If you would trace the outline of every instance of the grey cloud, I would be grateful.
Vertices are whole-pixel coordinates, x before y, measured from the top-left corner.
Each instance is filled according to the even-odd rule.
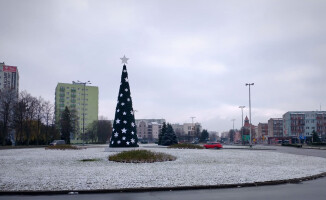
[[[267,121],[268,117],[281,117],[272,115],[289,110],[316,110],[321,102],[326,108],[326,94],[322,92],[326,84],[323,74],[326,74],[325,61],[326,24],[325,1],[286,0],[280,1],[208,1],[99,1],[53,1],[31,0],[24,1],[2,0],[0,16],[0,60],[10,65],[18,65],[20,74],[21,89],[26,90],[32,94],[53,101],[56,82],[70,82],[74,80],[90,80],[100,88],[100,114],[113,119],[114,102],[117,97],[122,65],[119,58],[126,54],[130,59],[128,69],[132,93],[135,105],[139,110],[138,117],[164,117],[169,121],[182,123],[190,120],[190,116],[197,115],[197,120],[210,130],[228,130],[231,126],[231,119],[236,117],[236,128],[241,125],[239,105],[248,105],[248,88],[243,85],[247,82],[255,82],[252,92],[254,109],[253,118],[254,123]]]

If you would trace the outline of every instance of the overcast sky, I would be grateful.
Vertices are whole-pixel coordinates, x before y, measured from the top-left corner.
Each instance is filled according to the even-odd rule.
[[[35,96],[40,96],[54,103],[55,88],[58,82],[69,83],[75,80],[90,81],[99,88],[99,115],[113,119],[119,87],[122,66],[120,58],[125,54],[129,59],[127,66],[134,109],[138,110],[135,118],[163,118],[172,123],[181,123],[190,122],[192,116],[208,130],[221,132],[232,128],[232,118],[236,119],[234,128],[241,128],[241,110],[238,106],[245,105],[244,115],[248,114],[249,93],[245,83],[255,83],[252,89],[252,122],[256,125],[273,117],[281,117],[287,111],[306,111],[326,109],[326,1],[310,0],[259,0],[255,1],[243,0],[234,1],[182,0],[139,0],[135,1],[83,0],[0,0],[0,61],[8,65],[18,66],[20,77],[20,91],[25,90]]]

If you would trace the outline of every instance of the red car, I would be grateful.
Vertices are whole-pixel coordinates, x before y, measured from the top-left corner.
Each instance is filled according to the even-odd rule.
[[[219,149],[224,147],[220,144],[221,143],[216,142],[209,142],[211,143],[204,144],[204,147],[207,149],[212,148]]]

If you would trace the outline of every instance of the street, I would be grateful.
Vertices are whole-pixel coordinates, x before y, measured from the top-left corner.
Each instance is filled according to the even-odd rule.
[[[288,153],[294,154],[301,155],[313,156],[326,158],[326,150],[314,149],[307,149],[303,148],[289,147],[277,146],[273,146],[273,148],[275,148],[277,152]]]

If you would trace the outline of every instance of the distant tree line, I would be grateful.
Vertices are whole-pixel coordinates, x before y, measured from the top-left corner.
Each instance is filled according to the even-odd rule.
[[[18,94],[15,90],[5,89],[0,92],[0,145],[10,145],[14,140],[17,145],[38,145],[47,144],[52,140],[60,138],[60,133],[56,128],[54,122],[54,106],[49,101],[45,101],[42,97],[34,97],[26,91],[24,91]]]
[[[112,126],[111,121],[108,120],[103,117],[100,117],[100,119],[92,122],[88,127],[86,132],[85,135],[85,139],[87,142],[104,144],[105,143],[109,140],[112,134]]]
[[[69,144],[71,138],[77,137],[77,134],[81,134],[79,130],[78,115],[77,111],[71,110],[67,107],[65,109],[61,114],[59,120],[56,125],[55,120],[54,105],[40,97],[35,97],[25,91],[21,91],[18,95],[16,91],[6,89],[1,91],[0,92],[0,145],[11,145],[14,141],[16,145],[47,145],[54,140],[63,139]],[[81,136],[84,142],[102,143],[106,143],[112,133],[112,126],[110,121],[101,117],[101,119],[95,121],[85,129],[85,133]]]

